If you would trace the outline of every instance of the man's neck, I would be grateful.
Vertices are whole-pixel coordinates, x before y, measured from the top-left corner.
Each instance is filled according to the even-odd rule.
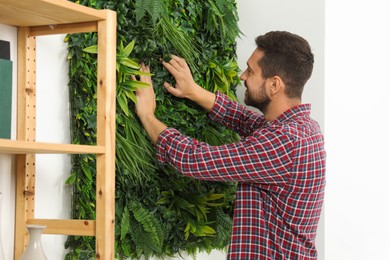
[[[270,122],[275,120],[282,114],[286,111],[292,108],[301,104],[301,100],[299,99],[288,99],[284,100],[273,100],[269,105],[268,109],[266,113],[264,113],[264,116],[267,122]]]

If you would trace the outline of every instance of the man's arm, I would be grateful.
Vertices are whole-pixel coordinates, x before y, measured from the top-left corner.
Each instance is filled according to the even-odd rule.
[[[189,67],[185,60],[177,56],[172,55],[172,59],[168,62],[161,62],[164,66],[174,77],[176,81],[176,86],[174,87],[169,84],[170,83],[164,82],[164,87],[172,94],[177,97],[183,98],[187,98],[195,102],[202,107],[207,111],[211,110],[214,104],[216,98],[215,94],[206,90],[195,83]]]
[[[166,125],[159,120],[153,115],[149,116],[146,116],[140,117],[140,119],[153,144],[156,145],[158,140],[158,138],[161,132],[165,130],[167,127]]]

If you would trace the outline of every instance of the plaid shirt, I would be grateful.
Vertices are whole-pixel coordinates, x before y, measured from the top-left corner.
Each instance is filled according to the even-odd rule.
[[[182,174],[203,180],[224,181],[238,181],[235,205],[232,237],[227,259],[317,259],[315,243],[316,231],[320,216],[324,194],[325,180],[325,155],[323,138],[318,124],[310,118],[310,105],[299,105],[285,112],[274,121],[268,123],[262,115],[249,110],[217,92],[215,104],[209,114],[210,118],[221,123],[240,134],[243,138],[238,142],[220,146],[212,146],[181,134],[173,128],[168,128],[160,134],[157,146],[157,157],[160,162],[172,164]]]

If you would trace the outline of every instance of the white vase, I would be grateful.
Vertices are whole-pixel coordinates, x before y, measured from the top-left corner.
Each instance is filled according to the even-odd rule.
[[[0,191],[0,260],[5,260],[5,259],[2,243],[1,228],[1,220],[3,217],[3,213],[1,208],[2,204],[2,194]]]
[[[43,250],[41,242],[41,236],[43,231],[46,227],[47,226],[37,225],[27,225],[27,228],[29,232],[29,243],[26,249],[20,259],[21,260],[47,260],[47,258]]]

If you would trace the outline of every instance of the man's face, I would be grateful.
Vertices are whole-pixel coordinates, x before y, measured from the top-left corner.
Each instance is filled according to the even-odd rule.
[[[256,49],[253,53],[249,59],[247,63],[247,68],[239,78],[244,81],[244,84],[247,89],[245,93],[245,97],[244,101],[246,105],[254,107],[258,109],[264,114],[266,113],[269,105],[271,101],[267,93],[266,84],[266,79],[263,78],[261,69],[258,64],[258,61],[262,58],[263,54],[260,50]]]

